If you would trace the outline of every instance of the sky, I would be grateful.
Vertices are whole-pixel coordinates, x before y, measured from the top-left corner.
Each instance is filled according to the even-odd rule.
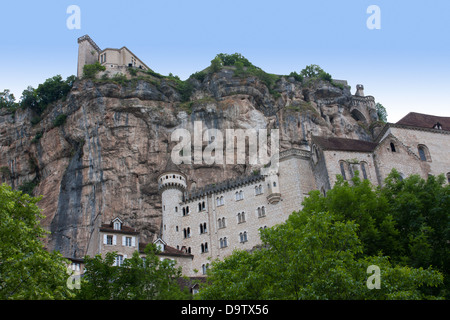
[[[306,65],[317,64],[335,79],[347,80],[354,94],[357,84],[364,84],[366,95],[371,95],[388,110],[388,122],[397,122],[410,111],[450,117],[450,0],[419,1],[389,0],[309,0],[257,0],[224,1],[208,0],[135,0],[121,1],[47,0],[33,1],[2,1],[0,16],[0,28],[2,35],[0,42],[0,90],[9,89],[19,101],[23,91],[29,86],[36,87],[47,79],[58,74],[65,78],[76,73],[78,45],[77,38],[87,34],[102,48],[114,48],[127,47],[156,72],[166,75],[172,73],[184,80],[190,75],[207,67],[218,53],[240,53],[255,65],[270,73],[285,75],[293,71],[300,72]],[[73,21],[72,12],[66,12],[71,4],[80,7],[79,28],[68,28],[67,20]],[[367,9],[373,5],[377,6],[378,12]]]

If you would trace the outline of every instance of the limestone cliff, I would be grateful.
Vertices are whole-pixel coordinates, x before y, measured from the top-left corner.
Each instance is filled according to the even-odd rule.
[[[255,76],[236,76],[232,68],[223,68],[218,72],[208,74],[200,80],[193,78],[188,79],[193,89],[189,101],[181,102],[181,94],[169,79],[144,78],[128,75],[129,81],[83,80],[76,81],[66,98],[48,107],[37,124],[30,123],[33,116],[31,110],[17,110],[14,114],[0,109],[0,167],[4,168],[0,173],[1,181],[16,187],[30,181],[35,181],[34,195],[44,195],[40,205],[45,216],[43,224],[51,233],[47,244],[48,248],[60,250],[66,257],[81,257],[92,252],[96,239],[92,238],[94,229],[118,215],[129,225],[140,230],[145,240],[150,241],[158,234],[161,220],[161,207],[156,178],[164,168],[170,151],[174,144],[170,139],[171,132],[177,128],[192,129],[194,121],[202,120],[204,128],[224,129],[229,128],[280,128],[281,150],[294,147],[305,147],[312,135],[345,137],[370,141],[377,118],[373,97],[353,96],[346,84],[334,85],[327,81],[316,80],[300,82],[291,77],[280,77],[275,86],[270,89]],[[199,186],[251,173],[254,168],[246,165],[181,165],[182,169],[190,179],[189,184]],[[65,123],[55,127],[54,120],[61,114],[67,115]]]

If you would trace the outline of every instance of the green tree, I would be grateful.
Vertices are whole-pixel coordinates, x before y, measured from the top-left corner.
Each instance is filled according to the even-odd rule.
[[[301,70],[300,75],[305,78],[305,77],[312,78],[317,77],[322,73],[325,71],[319,66],[314,64],[310,64],[312,65],[308,65],[303,69]]]
[[[393,216],[398,226],[400,243],[403,250],[401,255],[394,258],[403,263],[415,267],[426,267],[431,265],[441,271],[444,275],[444,289],[443,294],[450,299],[450,215],[449,211],[450,205],[450,185],[446,183],[444,175],[436,176],[429,176],[426,180],[415,174],[403,180],[397,170],[393,170],[386,180],[382,193],[387,200]]]
[[[388,115],[386,110],[384,106],[380,103],[376,103],[376,109],[378,117],[380,121],[387,122],[387,117]]]
[[[18,104],[15,102],[15,98],[13,94],[7,89],[6,89],[2,92],[0,92],[0,109],[4,108],[9,110],[13,111],[17,108]]]
[[[93,64],[87,64],[83,66],[83,78],[88,79],[94,79],[98,72],[107,70],[106,69],[106,67],[101,65],[98,61]]]
[[[432,269],[417,269],[391,264],[388,258],[381,256],[359,257],[364,249],[357,235],[358,225],[351,221],[344,222],[329,212],[316,212],[312,214],[301,211],[293,213],[285,223],[261,232],[263,247],[252,252],[236,251],[222,261],[214,261],[209,272],[209,283],[200,290],[199,299],[349,299],[418,299],[433,298],[424,295],[419,289],[423,286],[436,286],[442,282],[442,275]],[[381,284],[380,289],[368,289],[367,284],[368,277],[367,268],[372,265],[379,266],[381,273],[380,278]]]
[[[41,198],[35,198],[21,192],[12,190],[9,186],[2,184],[0,190],[0,299],[70,299],[73,295],[66,285],[68,276],[67,271],[68,262],[57,252],[49,252],[45,250],[42,240],[47,233],[40,225],[39,220],[43,218],[37,205]]]
[[[159,252],[154,244],[149,244],[145,250],[145,259],[141,258],[137,251],[120,266],[113,265],[118,253],[107,253],[103,259],[100,255],[93,257],[85,257],[85,271],[76,299],[99,300],[165,300],[186,299],[190,298],[189,292],[181,290],[178,281],[181,277],[181,269],[175,267],[175,262],[171,260],[167,259],[161,261],[157,255]]]
[[[20,104],[22,108],[29,108],[34,111],[39,115],[46,109],[48,105],[60,99],[65,98],[71,89],[73,85],[76,78],[75,76],[70,76],[63,80],[60,74],[48,79],[43,83],[38,85],[38,88],[34,89],[34,88],[30,86],[25,90],[23,91],[21,100]]]

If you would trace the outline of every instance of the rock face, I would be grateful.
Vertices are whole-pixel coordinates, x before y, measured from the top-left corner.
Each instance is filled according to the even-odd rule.
[[[96,246],[95,229],[118,215],[129,225],[139,230],[145,240],[150,241],[159,233],[161,221],[161,207],[156,178],[164,169],[172,147],[177,143],[171,141],[171,133],[178,128],[193,130],[194,121],[202,121],[203,129],[275,129],[280,129],[280,150],[305,147],[312,136],[333,136],[372,141],[371,129],[377,120],[373,97],[352,96],[348,87],[341,88],[320,80],[301,83],[289,77],[281,77],[272,91],[256,77],[236,77],[232,69],[224,68],[217,73],[209,74],[201,81],[191,78],[190,81],[194,89],[189,102],[180,103],[181,95],[168,79],[162,79],[158,82],[135,79],[124,83],[84,80],[77,81],[66,98],[48,107],[37,125],[30,124],[33,114],[28,110],[19,110],[12,114],[0,109],[0,179],[16,188],[28,181],[35,181],[34,195],[44,195],[39,204],[45,217],[43,224],[51,233],[46,244],[49,249],[59,250],[64,256],[78,258],[93,253]],[[248,165],[192,165],[180,165],[189,180],[190,187],[200,186],[251,173],[254,168]],[[60,114],[68,115],[63,126],[54,127],[53,121]]]

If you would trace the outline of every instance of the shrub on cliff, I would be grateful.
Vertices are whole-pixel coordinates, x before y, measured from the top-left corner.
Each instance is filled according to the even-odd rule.
[[[106,69],[106,67],[101,65],[98,61],[93,64],[90,64],[84,65],[83,70],[83,78],[88,79],[94,79],[98,72],[107,70]]]
[[[70,91],[76,78],[75,76],[70,76],[64,80],[62,79],[61,75],[57,75],[53,77],[48,79],[44,83],[40,84],[36,89],[30,86],[22,92],[22,98],[20,104],[22,108],[29,108],[36,112],[39,116],[46,108],[50,104],[60,99],[64,99]]]

